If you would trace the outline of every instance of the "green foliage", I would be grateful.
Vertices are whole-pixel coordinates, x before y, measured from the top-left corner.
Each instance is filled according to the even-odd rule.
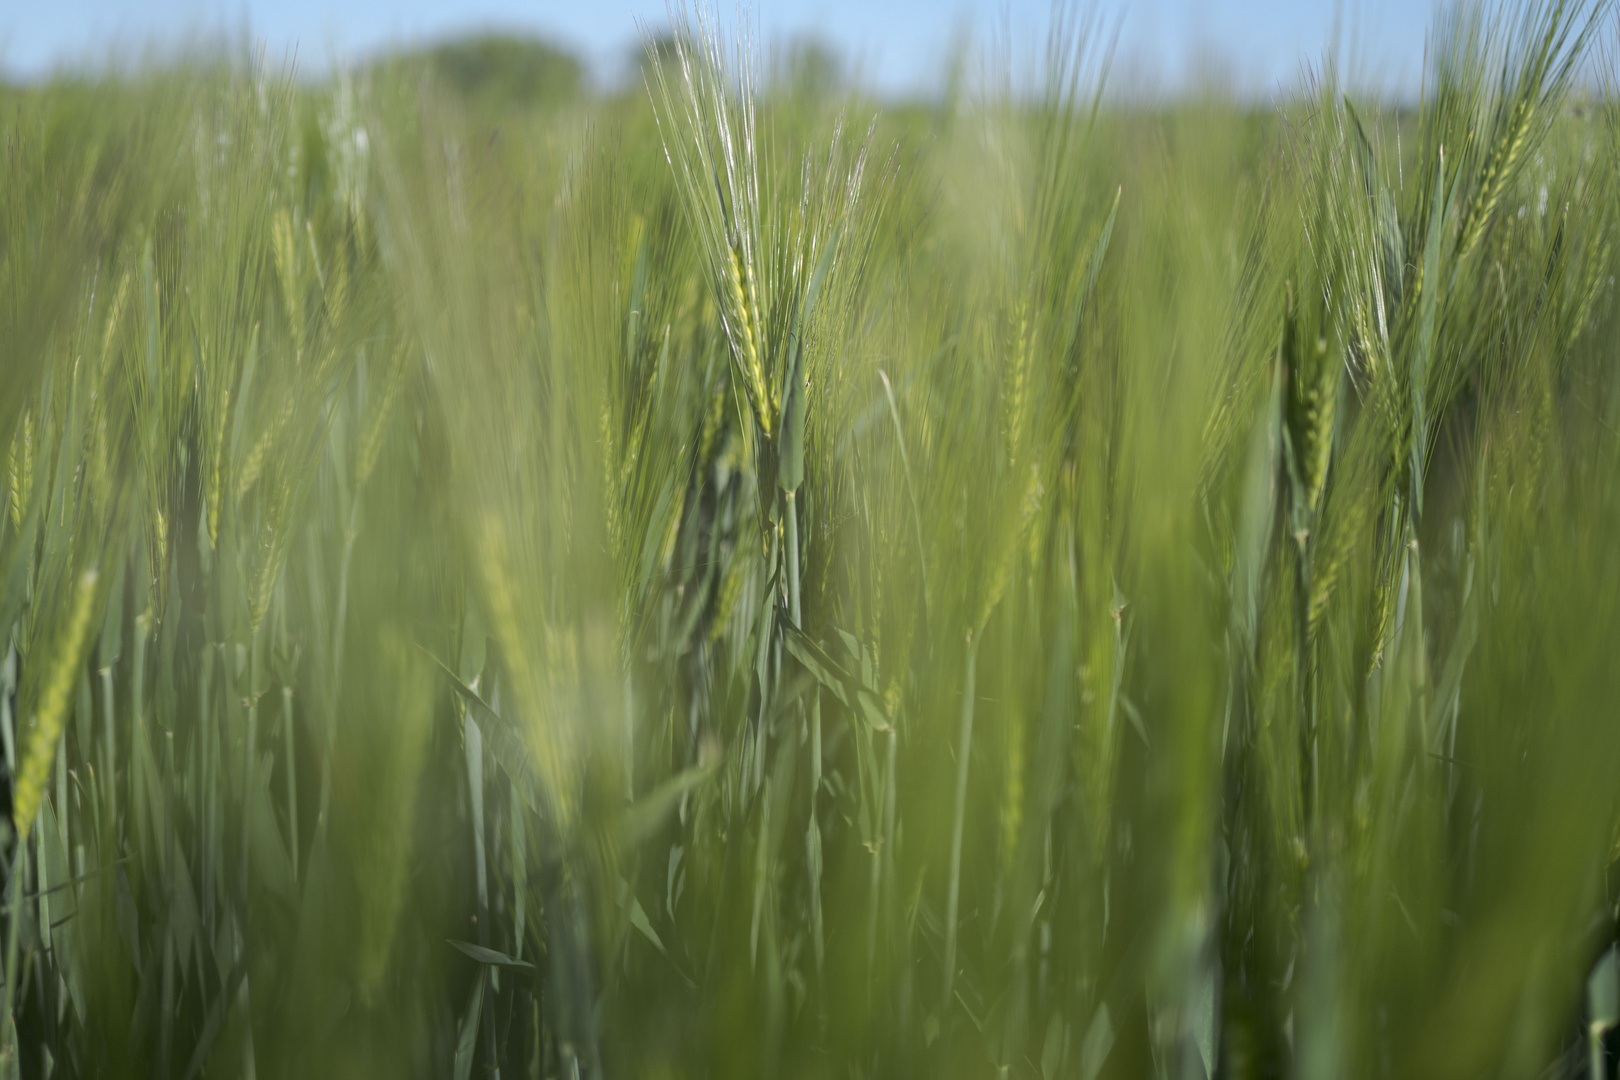
[[[553,108],[579,97],[584,88],[584,68],[579,59],[561,47],[542,41],[492,33],[451,40],[414,53],[390,55],[384,63],[390,67],[425,70],[441,80],[450,92],[474,108],[500,113],[538,108]]]
[[[0,204],[0,742],[15,824],[5,839],[5,1076],[537,1076],[1468,1077],[1601,1074],[1616,1021],[1620,592],[1620,326],[1614,290],[1620,133],[1612,100],[1579,90],[1606,7],[1535,1],[1441,18],[1420,103],[1400,110],[1346,93],[1330,66],[1273,111],[1207,97],[1150,108],[1106,98],[1095,26],[1059,17],[1034,83],[995,60],[938,104],[879,112],[810,47],[766,69],[749,38],[694,12],[647,46],[644,89],[588,101],[567,58],[491,38],[303,86],[256,67],[193,66],[4,93]]]

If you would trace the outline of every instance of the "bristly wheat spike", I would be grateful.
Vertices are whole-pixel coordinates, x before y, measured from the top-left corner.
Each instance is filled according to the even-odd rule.
[[[1006,440],[1009,460],[1016,464],[1022,442],[1022,436],[1028,422],[1025,412],[1027,393],[1028,374],[1033,352],[1033,335],[1027,302],[1021,298],[1017,307],[1017,319],[1016,344],[1009,374],[1004,420],[1004,436]]]
[[[1517,102],[1501,139],[1492,148],[1476,195],[1465,216],[1458,252],[1460,256],[1468,254],[1477,244],[1499,201],[1508,180],[1527,142],[1534,105],[1527,96]]]
[[[32,409],[23,414],[11,447],[8,466],[11,501],[10,510],[14,528],[20,526],[31,496],[31,485],[33,474],[33,426]]]
[[[746,392],[757,419],[767,438],[771,437],[773,418],[759,351],[758,336],[757,295],[749,268],[743,258],[739,245],[731,244],[729,248],[729,280],[731,300],[739,328],[740,365],[743,370]]]
[[[68,619],[58,635],[38,701],[35,723],[27,751],[18,776],[14,809],[14,822],[19,837],[26,837],[37,814],[62,732],[70,692],[74,685],[88,631],[97,578],[97,572],[92,568],[81,575],[76,587]]]

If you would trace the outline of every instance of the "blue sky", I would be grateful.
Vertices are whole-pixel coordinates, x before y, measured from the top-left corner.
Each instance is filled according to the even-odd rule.
[[[206,33],[250,31],[276,59],[296,48],[300,69],[320,71],[332,60],[362,57],[390,44],[439,38],[470,29],[494,27],[539,32],[573,47],[589,59],[599,80],[612,80],[634,42],[636,21],[664,22],[665,0],[255,0],[8,0],[0,6],[0,66],[11,76],[36,77],[59,66],[156,45],[161,48]],[[1387,90],[1413,86],[1420,70],[1423,39],[1433,0],[1106,0],[1094,6],[1105,18],[1121,20],[1116,77],[1139,87],[1175,88],[1197,78],[1197,72],[1217,71],[1244,92],[1264,96],[1294,81],[1303,61],[1318,59],[1333,40],[1363,81]],[[1048,21],[1051,0],[752,0],[749,4],[765,40],[817,33],[857,61],[865,82],[889,93],[923,90],[936,83],[956,28],[968,25],[978,40],[1010,26],[1013,48],[1028,47]],[[718,0],[722,16],[732,16],[734,0]]]

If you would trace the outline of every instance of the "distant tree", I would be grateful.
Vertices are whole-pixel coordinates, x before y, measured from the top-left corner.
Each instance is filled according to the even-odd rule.
[[[486,34],[444,42],[400,60],[422,62],[439,78],[473,104],[496,109],[531,107],[540,104],[555,104],[578,97],[584,88],[584,65],[578,57],[558,45],[538,39],[499,34]]]
[[[800,36],[789,41],[778,57],[773,81],[794,95],[815,99],[834,94],[845,84],[845,64],[836,49],[824,40],[813,36]]]

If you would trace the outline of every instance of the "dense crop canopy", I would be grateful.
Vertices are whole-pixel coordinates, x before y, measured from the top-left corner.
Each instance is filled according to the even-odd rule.
[[[1529,0],[1441,18],[1414,106],[1349,93],[1330,66],[1264,111],[1211,96],[1150,106],[1108,94],[1096,26],[1059,17],[1035,79],[992,62],[937,102],[878,110],[812,49],[766,66],[748,35],[697,11],[646,43],[641,87],[592,99],[566,55],[486,38],[306,84],[245,62],[0,91],[0,771],[9,783],[0,1072],[7,1076],[1043,1077],[1605,1076],[1620,997],[1614,948],[1620,891],[1620,311],[1615,297],[1620,148],[1613,96],[1587,88],[1607,7]]]

